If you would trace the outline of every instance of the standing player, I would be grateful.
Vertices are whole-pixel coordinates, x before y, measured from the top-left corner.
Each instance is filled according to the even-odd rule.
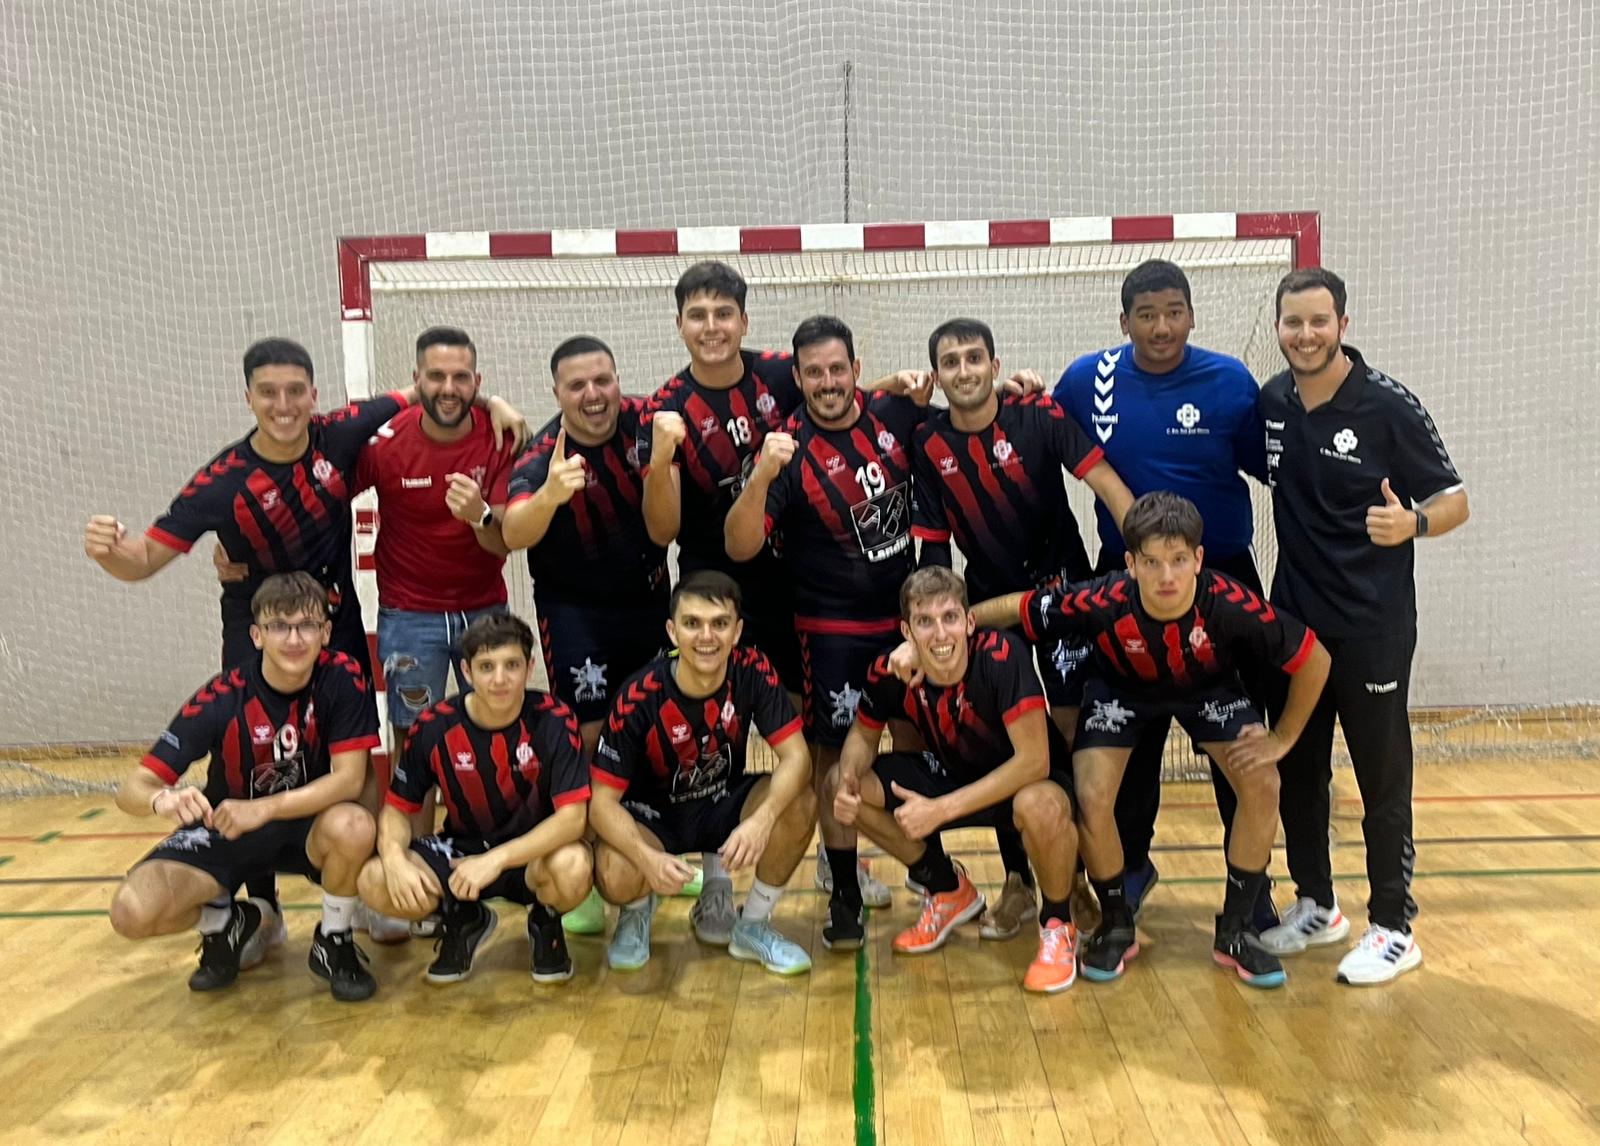
[[[736,561],[756,556],[774,531],[782,537],[784,559],[794,582],[803,676],[803,718],[817,785],[834,763],[853,721],[869,665],[898,633],[898,589],[912,569],[910,451],[913,433],[925,416],[928,387],[921,388],[920,400],[877,392],[868,402],[857,388],[861,368],[850,328],[837,318],[819,315],[802,322],[793,336],[794,372],[806,403],[781,430],[766,435],[753,473],[725,519],[727,552]],[[820,846],[856,852],[854,832],[846,828]],[[873,879],[868,907],[888,906],[888,888]]]
[[[979,623],[1022,624],[1029,638],[1067,636],[1092,640],[1099,671],[1086,685],[1073,754],[1083,855],[1103,911],[1102,924],[1083,945],[1083,973],[1097,982],[1116,978],[1139,951],[1114,811],[1128,756],[1148,727],[1175,719],[1220,764],[1237,797],[1237,813],[1227,850],[1227,886],[1223,911],[1217,918],[1213,958],[1252,986],[1275,987],[1285,980],[1280,962],[1261,945],[1251,912],[1264,887],[1278,812],[1277,762],[1301,733],[1327,677],[1328,656],[1309,629],[1228,576],[1203,570],[1202,519],[1192,502],[1160,490],[1137,499],[1123,520],[1126,571],[1086,582],[1006,597],[974,607]],[[1269,734],[1239,681],[1236,666],[1251,656],[1291,676],[1286,706]]]
[[[469,976],[477,953],[497,927],[498,916],[484,901],[499,897],[526,906],[532,977],[539,982],[565,981],[574,973],[558,914],[579,904],[591,889],[592,859],[583,838],[590,787],[575,716],[559,699],[528,688],[533,631],[519,618],[503,613],[475,619],[461,639],[462,672],[471,691],[434,705],[419,716],[380,816],[377,855],[361,870],[361,896],[374,911],[414,920],[441,913],[440,950],[425,976],[432,983],[454,983]],[[413,839],[412,818],[436,788],[447,810],[444,832]]]
[[[371,815],[356,803],[367,775],[369,750],[380,744],[376,711],[366,678],[352,658],[325,649],[329,634],[325,589],[309,573],[267,576],[252,598],[254,656],[213,678],[192,697],[116,793],[116,804],[131,816],[164,816],[179,827],[131,870],[114,895],[110,912],[112,927],[126,938],[141,939],[197,927],[202,937],[200,965],[188,982],[192,991],[220,990],[236,980],[244,947],[264,922],[264,901],[232,899],[247,875],[270,870],[303,875],[324,887],[322,918],[314,932],[308,965],[342,1002],[365,1000],[377,988],[352,937],[358,873],[373,849],[374,831]],[[188,766],[210,755],[205,788],[177,785]]]
[[[1038,914],[1039,949],[1022,982],[1027,990],[1053,993],[1069,988],[1076,978],[1076,936],[1068,905],[1076,859],[1070,774],[1050,768],[1045,697],[1022,644],[1004,631],[976,630],[963,579],[948,568],[930,566],[911,574],[900,591],[901,629],[920,674],[911,684],[896,679],[887,653],[873,661],[855,721],[826,789],[825,829],[852,824],[906,865],[925,892],[919,921],[894,939],[894,950],[911,955],[938,949],[956,926],[981,912],[984,902],[965,873],[943,852],[938,833],[951,828],[983,826],[1020,832],[1043,889],[1043,902]],[[841,880],[829,904],[836,946],[859,946],[863,939],[859,904]],[[910,718],[924,738],[926,753],[878,753],[882,728],[892,718]],[[851,855],[837,857],[847,871]]]
[[[1097,444],[1136,496],[1165,489],[1194,502],[1205,524],[1206,567],[1224,573],[1258,594],[1265,593],[1251,553],[1253,519],[1249,490],[1241,473],[1267,481],[1263,431],[1257,406],[1258,388],[1246,366],[1234,357],[1188,344],[1195,322],[1189,281],[1178,265],[1153,259],[1133,269],[1122,282],[1120,321],[1126,344],[1077,358],[1062,374],[1053,397]],[[1161,764],[1168,727],[1153,721],[1129,758],[1118,800],[1117,818],[1127,869],[1127,897],[1136,917],[1159,874],[1148,855],[1161,799]],[[1126,550],[1121,533],[1104,504],[1096,504],[1100,548],[1096,573],[1121,571]],[[1262,680],[1277,675],[1274,667],[1246,663],[1239,665],[1246,691],[1262,704]],[[1233,822],[1233,789],[1214,761],[1211,776],[1225,826]],[[1269,889],[1263,892],[1254,921],[1263,929],[1277,924]]]
[[[375,549],[379,610],[377,634],[391,728],[391,759],[402,760],[410,727],[422,710],[444,697],[451,664],[458,662],[460,637],[476,617],[506,608],[507,595],[502,571],[506,552],[497,515],[503,513],[514,450],[494,431],[487,413],[473,405],[481,387],[474,343],[463,330],[434,326],[418,336],[413,381],[419,401],[380,427],[358,457],[356,488],[377,490],[382,516]]]
[[[994,385],[1000,369],[991,328],[973,319],[954,319],[937,327],[929,338],[929,357],[950,408],[933,411],[917,434],[914,462],[916,513],[913,535],[922,542],[921,565],[950,565],[952,537],[965,556],[967,581],[977,599],[1088,577],[1091,569],[1061,476],[1064,470],[1089,485],[1117,524],[1133,498],[1103,454],[1056,403],[1042,396],[1001,397]],[[1071,740],[1089,654],[1087,645],[1059,641],[1034,648],[1053,720],[1062,739]],[[1034,907],[1034,891],[1020,840],[1002,827],[997,833],[1008,877],[1000,902],[983,924],[986,938],[1014,936]]]
[[[1289,273],[1276,289],[1278,343],[1290,367],[1267,383],[1261,396],[1280,554],[1271,601],[1316,625],[1333,658],[1329,684],[1298,745],[1282,762],[1282,812],[1288,861],[1298,897],[1280,926],[1264,934],[1266,944],[1282,955],[1337,942],[1349,932],[1334,895],[1328,839],[1333,724],[1336,717],[1344,733],[1365,808],[1363,826],[1370,891],[1368,930],[1338,966],[1338,980],[1350,984],[1379,984],[1421,964],[1421,952],[1409,926],[1416,909],[1409,888],[1415,853],[1412,835],[1412,747],[1407,708],[1416,634],[1414,541],[1447,533],[1466,521],[1470,509],[1463,484],[1426,409],[1408,389],[1366,363],[1358,350],[1341,342],[1348,324],[1345,283],[1329,270],[1314,268]]]
[[[756,877],[740,914],[734,914],[731,895],[712,895],[711,881],[690,915],[697,939],[784,976],[810,970],[810,956],[771,925],[772,912],[807,847],[815,824],[815,804],[809,781],[810,764],[792,703],[765,655],[753,647],[735,647],[741,635],[739,588],[726,574],[703,570],[685,576],[673,590],[667,633],[677,650],[631,677],[619,691],[597,748],[592,774],[591,822],[596,836],[596,881],[604,898],[622,906],[607,957],[612,969],[634,971],[648,962],[651,925],[657,894],[676,894],[693,875],[677,853],[717,854],[729,872],[754,866]],[[754,728],[778,755],[771,776],[745,775],[747,744]]]

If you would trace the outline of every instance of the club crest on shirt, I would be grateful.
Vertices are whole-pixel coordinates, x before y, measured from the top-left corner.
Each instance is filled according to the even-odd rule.
[[[769,393],[763,393],[757,397],[755,405],[758,412],[764,417],[770,417],[776,407],[776,399]]]
[[[725,726],[731,726],[734,721],[736,709],[731,697],[724,704],[721,711],[721,723]]]
[[[993,455],[997,465],[1004,467],[1012,463],[1015,457],[1015,449],[1009,441],[1003,438],[997,438],[993,445]]]
[[[470,479],[478,486],[482,489],[486,476],[486,466],[482,465],[472,466],[469,472]]]
[[[1197,651],[1210,645],[1209,638],[1203,626],[1197,623],[1189,633],[1189,641],[1193,649]]]
[[[531,745],[525,741],[518,744],[515,755],[519,766],[524,767],[533,759],[535,754]]]
[[[271,742],[274,737],[274,729],[269,725],[257,725],[252,727],[252,742],[258,745],[263,745]]]
[[[278,489],[268,489],[261,495],[261,503],[262,509],[269,512],[277,507],[281,499]]]
[[[474,768],[475,762],[473,754],[469,751],[459,751],[454,754],[453,765],[456,771],[469,771]]]
[[[897,442],[893,434],[888,429],[881,429],[876,438],[879,449],[886,453],[892,452],[896,448]]]
[[[314,478],[320,483],[326,483],[333,473],[333,466],[327,459],[319,456],[313,461],[312,470]]]
[[[947,456],[939,458],[938,463],[940,473],[946,475],[953,474],[957,468],[957,461],[952,457]]]
[[[1359,443],[1359,438],[1350,428],[1346,427],[1335,433],[1332,439],[1333,450],[1319,446],[1319,452],[1324,456],[1336,461],[1360,464],[1361,458],[1353,453]]]
[[[1191,402],[1186,402],[1175,411],[1176,427],[1166,427],[1166,434],[1173,436],[1194,436],[1209,435],[1210,429],[1200,425],[1202,418],[1202,411]]]

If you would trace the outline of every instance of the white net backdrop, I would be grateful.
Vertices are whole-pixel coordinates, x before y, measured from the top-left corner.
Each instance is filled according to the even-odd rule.
[[[1406,6],[1363,0],[1326,8],[1278,10],[1237,0],[1002,1],[981,11],[948,1],[658,5],[639,0],[333,6],[14,0],[0,8],[0,318],[10,382],[0,413],[0,745],[147,740],[214,662],[218,630],[210,570],[192,556],[147,585],[115,584],[81,555],[83,517],[107,510],[140,529],[214,448],[248,429],[236,361],[250,339],[274,332],[301,338],[316,356],[325,405],[341,398],[334,238],[343,234],[1063,216],[1300,208],[1322,212],[1325,261],[1351,281],[1352,341],[1428,403],[1471,488],[1475,518],[1458,537],[1423,547],[1418,702],[1559,705],[1597,697],[1586,651],[1600,634],[1596,593],[1600,348],[1584,334],[1600,283],[1600,30],[1593,7],[1569,2]],[[531,331],[527,348],[486,348],[485,364],[511,397],[537,409],[549,336]],[[1033,364],[1047,374],[1109,338],[1113,293],[1104,286]],[[627,379],[641,390],[678,361],[666,297],[635,345],[618,345]],[[958,307],[994,319],[1010,364],[1024,365],[1023,286],[996,285]],[[755,299],[754,342],[781,345],[792,305],[765,288]],[[1218,346],[1227,315],[1202,291],[1197,341]],[[474,325],[472,312],[425,316]],[[866,331],[875,319],[836,306]]]

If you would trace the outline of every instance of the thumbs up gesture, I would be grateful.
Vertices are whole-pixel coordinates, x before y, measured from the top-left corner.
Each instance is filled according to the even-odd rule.
[[[1388,479],[1384,478],[1380,484],[1384,503],[1368,508],[1366,518],[1366,527],[1370,539],[1375,545],[1387,547],[1397,546],[1413,538],[1417,531],[1416,513],[1403,504],[1392,489]]]
[[[586,484],[586,461],[581,455],[567,456],[566,430],[563,426],[558,432],[553,447],[546,479],[540,493],[555,505],[566,505]]]

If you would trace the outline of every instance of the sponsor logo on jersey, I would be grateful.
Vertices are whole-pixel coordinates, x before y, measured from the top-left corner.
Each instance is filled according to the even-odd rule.
[[[279,504],[280,498],[279,492],[275,489],[269,489],[263,495],[261,499],[261,505],[264,510],[271,511]]]
[[[1216,700],[1207,701],[1199,711],[1202,718],[1219,727],[1225,727],[1234,714],[1248,710],[1251,706],[1251,702],[1243,697],[1219,704]]]
[[[1131,654],[1144,654],[1148,652],[1147,644],[1141,638],[1135,637],[1124,640],[1124,646],[1127,652]]]
[[[412,477],[402,477],[401,482],[402,488],[407,489],[426,489],[432,487],[432,479],[430,475],[418,478]]]
[[[946,475],[953,474],[957,469],[957,461],[952,457],[946,456],[940,458],[938,463],[940,472]]]
[[[1371,682],[1365,682],[1364,686],[1369,693],[1376,694],[1384,694],[1396,691],[1398,687],[1398,681],[1392,681],[1383,683]]]
[[[701,420],[701,429],[704,434],[711,434],[717,432],[719,428],[715,415],[708,415]]]
[[[690,737],[690,730],[688,724],[677,723],[672,725],[669,731],[670,737],[674,743],[682,743],[687,741]]]
[[[1166,434],[1174,436],[1196,436],[1209,435],[1209,428],[1201,426],[1202,411],[1192,403],[1186,402],[1175,412],[1176,427],[1166,427]]]
[[[845,463],[843,458],[837,455],[831,455],[825,459],[824,465],[825,471],[831,475],[839,472],[845,468]]]

